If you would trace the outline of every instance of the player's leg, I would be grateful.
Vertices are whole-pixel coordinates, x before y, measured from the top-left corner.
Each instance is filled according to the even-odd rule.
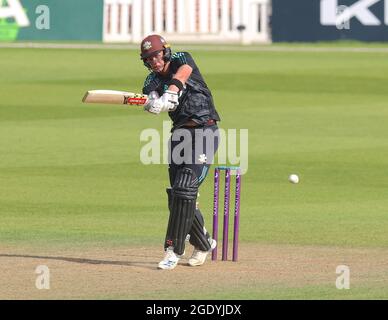
[[[205,227],[205,223],[204,218],[200,210],[197,205],[195,212],[193,221],[192,226],[189,232],[190,236],[189,242],[194,246],[194,251],[191,257],[188,262],[190,266],[197,266],[201,265],[205,262],[207,254],[213,250],[216,246],[216,240],[212,239]],[[200,185],[205,178],[210,166],[203,164],[201,165],[196,164],[189,166],[194,170],[195,170],[200,177]],[[200,171],[203,174],[199,175]]]
[[[158,265],[164,269],[173,269],[177,264],[180,255],[184,254],[184,242],[188,233],[190,232],[190,242],[195,248],[193,255],[189,262],[190,265],[200,265],[205,261],[207,253],[215,248],[216,243],[210,237],[204,226],[204,220],[200,210],[195,208],[198,189],[199,186],[205,178],[215,153],[218,147],[218,134],[216,126],[209,129],[212,147],[204,150],[200,155],[195,148],[195,138],[192,146],[193,150],[192,154],[193,158],[190,164],[178,165],[171,158],[169,169],[170,183],[172,187],[167,189],[170,214],[165,242],[166,258]],[[181,172],[186,172],[186,177],[190,171],[191,178],[191,182],[187,185],[182,184]],[[181,141],[175,142],[170,140],[169,145],[169,154]],[[206,147],[208,136],[200,137]],[[189,199],[184,199],[187,195],[189,188],[192,193]],[[208,156],[208,162],[202,160]],[[194,130],[190,133],[194,137]],[[197,192],[192,192],[194,188]],[[197,162],[201,159],[200,163]]]
[[[166,269],[171,269],[175,267],[178,261],[180,255],[184,254],[185,240],[187,235],[192,226],[198,190],[198,180],[196,174],[189,168],[183,167],[178,169],[174,183],[171,190],[171,194],[170,215],[167,230],[165,245],[167,248],[167,261],[163,260],[159,265],[159,268]],[[172,251],[176,256],[172,255]]]
[[[197,205],[192,227],[189,232],[190,236],[190,242],[194,247],[194,251],[188,263],[192,266],[197,266],[201,265],[205,262],[207,254],[213,250],[216,246],[216,241],[212,239],[205,227],[205,222],[202,214]],[[199,184],[201,185],[208,173],[210,168],[210,163],[212,163],[214,155],[218,147],[219,138],[217,128],[215,126],[212,128],[208,128],[210,134],[203,134],[202,140],[203,151],[195,150],[194,163],[190,166],[196,173],[199,178]],[[205,160],[202,163],[197,160],[201,158]]]
[[[207,251],[211,249],[211,245],[212,241],[210,234],[208,232],[205,227],[205,224],[203,216],[199,208],[196,208],[192,227],[190,230],[189,235],[190,233],[190,238],[189,240],[190,244],[194,246],[194,247],[204,251]]]
[[[211,240],[210,235],[205,228],[204,223],[204,219],[202,214],[198,206],[198,202],[196,202],[196,206],[194,218],[192,227],[189,232],[190,236],[189,242],[195,247],[205,251],[211,250]],[[200,185],[206,176],[206,172],[208,171],[209,165],[195,165],[189,167],[195,171],[197,176],[200,176],[199,185]],[[172,186],[177,172],[180,166],[172,165],[169,168],[169,173],[171,184]],[[168,199],[168,207],[171,211],[172,197],[172,189],[170,186],[166,191]],[[165,250],[168,248],[167,239],[166,237],[165,246]],[[171,214],[170,217],[171,220]]]
[[[170,183],[170,187],[166,188],[167,197],[168,201],[168,207],[169,213],[171,213],[172,197],[172,187],[176,178],[177,173],[180,166],[172,163],[171,165],[170,163],[168,170]],[[166,238],[164,244],[164,248],[166,251],[169,245],[167,243],[167,237],[168,235],[166,233]],[[171,218],[171,214],[169,214],[169,220],[167,225],[171,224],[170,223]]]
[[[178,263],[180,257],[175,254],[173,247],[168,244],[169,236],[168,231],[165,238],[164,245],[165,255],[163,260],[159,262],[158,268],[163,269],[174,269]],[[169,217],[168,221],[167,226],[170,226],[172,222],[172,216],[171,212],[172,208],[172,200],[173,196],[172,191],[172,187],[177,176],[178,170],[180,166],[171,161],[170,160],[168,170],[170,185],[170,187],[166,188],[168,203]],[[168,144],[169,155],[171,160],[172,149],[175,147],[176,143],[173,142],[171,137]]]

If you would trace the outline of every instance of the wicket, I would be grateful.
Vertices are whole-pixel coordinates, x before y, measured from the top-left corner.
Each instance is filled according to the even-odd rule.
[[[238,238],[239,228],[240,206],[241,182],[241,172],[239,167],[223,166],[219,166],[215,168],[214,180],[213,225],[213,238],[218,242],[218,223],[219,195],[220,175],[220,171],[225,170],[225,183],[224,206],[223,234],[222,245],[222,261],[228,261],[228,246],[229,224],[229,214],[231,169],[236,171],[235,201],[234,212],[234,221],[233,244],[233,261],[238,261]],[[217,246],[212,252],[212,261],[217,260]]]

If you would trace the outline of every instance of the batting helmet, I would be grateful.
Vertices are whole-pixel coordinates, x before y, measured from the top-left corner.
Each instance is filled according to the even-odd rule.
[[[141,53],[140,55],[146,66],[149,67],[149,66],[145,61],[145,59],[161,51],[163,51],[164,55],[163,57],[166,62],[171,60],[171,49],[169,44],[167,44],[166,40],[162,37],[159,35],[150,35],[143,39],[141,43]]]

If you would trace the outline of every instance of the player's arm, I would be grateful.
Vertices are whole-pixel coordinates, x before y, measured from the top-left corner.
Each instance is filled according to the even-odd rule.
[[[189,53],[180,53],[171,62],[177,70],[171,81],[170,81],[168,89],[166,90],[161,98],[164,103],[167,107],[167,111],[174,111],[179,104],[178,98],[179,99],[181,92],[185,89],[185,85],[187,81],[190,77],[192,73],[195,66],[195,62],[194,61]]]
[[[151,73],[145,80],[142,92],[147,95],[148,95],[148,99],[146,104],[144,106],[144,110],[154,114],[158,114],[160,111],[160,103],[156,101],[160,98],[158,91],[160,85],[160,81],[156,78],[154,74]]]
[[[187,64],[184,64],[180,66],[170,82],[168,88],[164,93],[162,97],[160,98],[164,107],[161,111],[174,111],[177,107],[179,105],[179,101],[180,93],[184,90],[186,81],[188,80],[193,70],[192,67]]]
[[[183,90],[194,69],[197,68],[196,64],[190,53],[186,52],[180,52],[173,55],[171,63],[176,71],[177,70],[171,82],[168,90],[171,91],[178,92]],[[176,81],[177,85],[173,83]]]
[[[179,104],[179,100],[180,92],[184,90],[187,81],[191,75],[194,67],[196,66],[194,61],[189,53],[185,52],[186,53],[179,53],[172,59],[170,67],[174,68],[176,70],[175,74],[169,84],[168,88],[159,99],[152,100],[149,104],[145,106],[145,110],[146,110],[152,113],[169,112],[175,110]]]
[[[193,70],[193,69],[190,65],[186,64],[184,64],[180,66],[173,78],[174,79],[178,80],[184,87],[191,74]],[[177,92],[181,91],[181,88],[179,88],[179,84],[177,83],[171,83],[168,89],[170,91]]]

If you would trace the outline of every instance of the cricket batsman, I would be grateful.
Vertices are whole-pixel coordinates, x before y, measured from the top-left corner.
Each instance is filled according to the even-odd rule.
[[[191,266],[199,266],[205,263],[207,255],[216,247],[216,241],[211,238],[204,225],[204,218],[197,206],[198,189],[207,175],[209,168],[219,144],[219,139],[217,123],[220,119],[214,105],[212,95],[191,55],[187,52],[172,52],[169,44],[160,35],[149,35],[141,43],[141,58],[150,72],[145,81],[142,93],[148,95],[149,99],[143,109],[155,115],[167,111],[173,123],[169,145],[169,174],[170,186],[167,190],[168,200],[168,207],[170,212],[164,246],[165,255],[158,265],[159,269],[170,270],[174,269],[185,252],[185,241],[188,237],[190,244],[194,246],[194,251],[187,263]]]

